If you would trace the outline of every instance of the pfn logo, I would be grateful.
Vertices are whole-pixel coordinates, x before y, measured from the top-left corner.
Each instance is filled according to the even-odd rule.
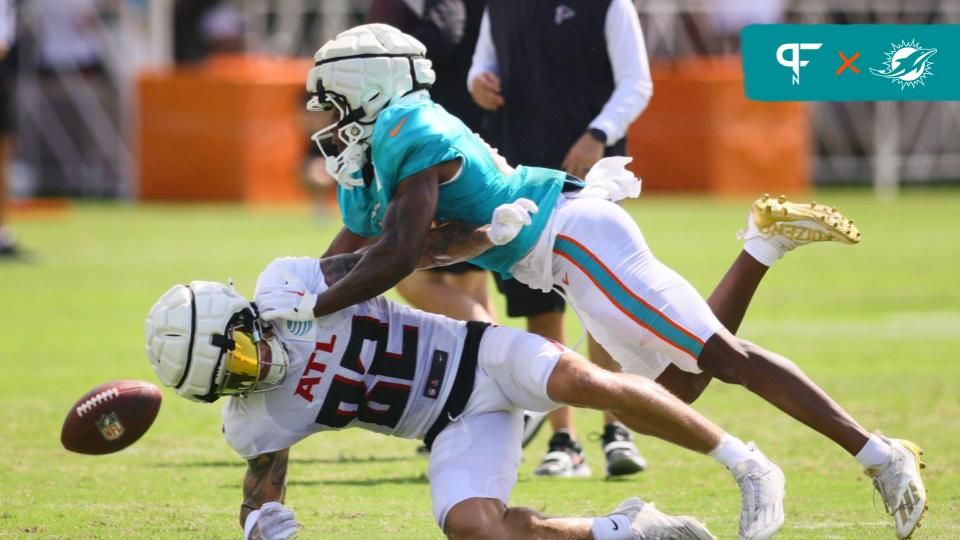
[[[800,60],[801,50],[817,50],[821,48],[822,43],[784,43],[778,48],[776,56],[779,64],[785,67],[791,68],[794,74],[792,81],[792,85],[799,85],[800,81],[800,70],[809,64],[809,60]],[[787,51],[791,53],[788,59],[786,55]]]

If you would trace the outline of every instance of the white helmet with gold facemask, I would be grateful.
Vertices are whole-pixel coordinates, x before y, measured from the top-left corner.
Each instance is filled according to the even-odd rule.
[[[306,107],[312,111],[334,111],[335,121],[312,136],[326,159],[327,172],[342,186],[347,189],[365,185],[363,169],[367,162],[370,139],[377,116],[394,99],[431,86],[436,79],[429,60],[425,58],[426,48],[421,42],[391,26],[383,24],[366,24],[344,31],[322,46],[315,54],[315,67],[309,71],[306,86],[311,97]],[[335,155],[325,143],[335,136],[344,149]]]
[[[241,395],[273,389],[281,385],[285,379],[288,362],[286,351],[276,337],[266,337],[256,307],[236,292],[231,286],[216,282],[194,281],[187,285],[175,285],[156,302],[149,312],[145,325],[146,352],[153,369],[164,385],[174,388],[177,394],[194,401],[212,402],[224,395]]]

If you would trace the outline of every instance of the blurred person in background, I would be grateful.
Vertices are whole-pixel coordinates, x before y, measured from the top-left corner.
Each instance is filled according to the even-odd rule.
[[[437,79],[430,91],[432,99],[460,119],[474,132],[482,133],[483,111],[475,104],[462,84],[470,68],[486,0],[374,0],[366,21],[390,24],[415,37],[427,47],[427,56],[432,62]],[[415,307],[457,319],[495,322],[495,311],[489,295],[487,273],[482,269],[467,262],[414,272],[397,285],[396,290],[406,301]]]
[[[116,20],[118,4],[109,0],[89,0],[70,2],[55,0],[35,0],[20,4],[25,36],[20,45],[24,50],[20,57],[19,73],[27,87],[22,85],[17,107],[23,108],[30,119],[34,144],[24,144],[22,150],[36,167],[37,191],[40,196],[74,196],[115,197],[123,190],[124,180],[116,164],[121,151],[118,90],[107,62],[110,55],[106,42],[110,22]],[[27,125],[19,133],[26,140]]]
[[[0,0],[0,258],[14,258],[21,254],[15,242],[13,233],[8,223],[8,170],[13,147],[12,128],[12,109],[14,65],[16,54],[14,47],[16,32],[16,13],[14,0]]]
[[[212,55],[221,54],[232,54],[244,52],[244,37],[246,26],[245,18],[238,6],[228,2],[221,2],[205,12],[199,22],[202,38],[206,46],[207,52]]]
[[[560,169],[580,178],[602,157],[626,155],[626,131],[648,104],[653,91],[646,50],[636,10],[631,0],[554,0],[546,1],[490,0],[484,17],[466,84],[477,105],[496,113],[493,131],[485,133],[509,163]],[[563,320],[565,302],[559,294],[536,291],[513,279],[505,280],[495,273],[498,288],[506,295],[508,316],[526,318],[528,331],[564,343]],[[590,476],[574,426],[572,408],[562,408],[548,415],[554,431],[547,452],[535,474],[547,476]],[[647,467],[627,431],[611,414],[605,414],[601,441],[605,455],[607,476],[630,475]],[[588,343],[590,360],[607,369],[620,370],[607,353],[591,338]]]
[[[38,9],[33,13],[40,16],[36,19],[39,25],[36,37],[39,49],[40,65],[41,69],[48,72],[100,72],[104,69],[103,60],[103,46],[96,30],[101,5],[107,6],[108,2],[101,0],[91,0],[65,3],[55,0],[35,0],[32,4]]]
[[[203,61],[211,55],[237,53],[243,52],[245,48],[245,34],[247,27],[247,22],[243,12],[237,3],[229,0],[177,0],[174,5],[174,60],[179,63],[195,63]]]
[[[193,63],[203,60],[209,53],[208,43],[205,35],[203,26],[206,16],[221,3],[221,0],[176,0],[174,6],[174,60],[179,63]]]

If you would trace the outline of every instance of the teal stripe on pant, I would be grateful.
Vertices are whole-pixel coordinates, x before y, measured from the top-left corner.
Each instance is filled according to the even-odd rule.
[[[645,304],[617,280],[610,270],[605,267],[594,255],[575,243],[562,237],[558,237],[554,245],[554,252],[563,256],[572,262],[584,272],[610,301],[633,320],[677,348],[685,352],[694,358],[698,358],[703,348],[703,344],[683,331],[660,312]]]

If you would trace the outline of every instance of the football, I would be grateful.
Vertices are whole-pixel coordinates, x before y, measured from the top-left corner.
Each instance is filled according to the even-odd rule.
[[[78,453],[96,455],[116,452],[134,443],[149,429],[158,413],[162,398],[159,388],[150,383],[137,380],[120,380],[103,384],[89,391],[72,406],[63,424],[61,432],[61,443],[65,449]]]

